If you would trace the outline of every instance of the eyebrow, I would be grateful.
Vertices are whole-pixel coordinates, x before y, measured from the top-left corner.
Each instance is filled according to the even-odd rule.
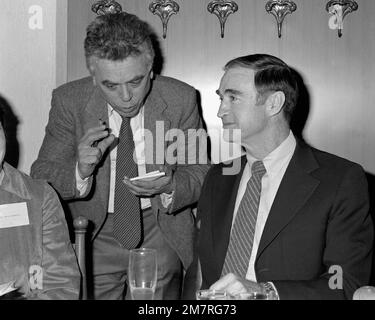
[[[139,75],[141,76],[137,76],[132,79],[126,82],[129,83],[135,82],[141,80],[143,80],[144,79],[146,75]],[[104,85],[109,85],[107,84],[114,85],[119,85],[119,83],[116,83],[109,80],[103,80],[102,83]]]
[[[117,85],[117,83],[114,83],[108,80],[106,80],[102,81],[103,86],[104,85],[109,85],[107,84],[113,85]]]
[[[224,94],[230,94],[237,95],[241,95],[242,93],[241,91],[233,89],[226,89],[224,92]],[[216,90],[216,94],[220,96],[221,96],[221,94],[219,90],[220,89]]]

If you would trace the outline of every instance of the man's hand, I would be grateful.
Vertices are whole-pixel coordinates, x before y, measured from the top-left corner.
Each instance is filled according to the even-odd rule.
[[[230,294],[234,296],[240,294],[256,292],[264,292],[264,288],[259,284],[255,282],[238,277],[231,273],[226,275],[213,284],[210,288],[212,290],[220,290],[225,291]]]
[[[173,172],[169,167],[165,166],[160,166],[159,171],[167,173],[163,176],[150,181],[144,180],[130,181],[129,179],[133,177],[125,177],[124,182],[128,187],[131,192],[137,196],[142,197],[150,197],[164,193],[171,193],[173,190],[172,186]]]
[[[87,177],[91,176],[96,166],[101,160],[103,155],[110,145],[114,142],[115,138],[114,135],[110,134],[105,124],[96,127],[90,128],[82,138],[78,146],[78,170],[79,174],[82,179],[86,179]]]

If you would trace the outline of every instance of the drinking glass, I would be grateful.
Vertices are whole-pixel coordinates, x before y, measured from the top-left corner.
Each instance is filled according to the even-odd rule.
[[[235,300],[269,300],[269,299],[266,293],[262,292],[254,292],[250,293],[243,293],[235,295]]]
[[[196,300],[229,300],[230,298],[230,297],[225,291],[217,290],[198,290],[196,293]]]
[[[141,248],[139,249],[134,249],[130,250],[129,260],[128,277],[128,281],[130,289],[131,296],[133,300],[153,300],[157,281],[157,252],[153,249]]]

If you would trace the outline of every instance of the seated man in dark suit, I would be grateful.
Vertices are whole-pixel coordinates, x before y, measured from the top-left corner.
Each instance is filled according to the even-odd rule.
[[[80,274],[76,258],[69,240],[68,230],[63,210],[56,194],[52,188],[45,182],[33,179],[4,162],[6,147],[6,141],[3,126],[3,111],[0,106],[0,299],[10,299],[16,297],[22,299],[79,299]]]
[[[373,230],[369,212],[369,204],[367,184],[363,169],[358,164],[315,149],[296,139],[290,129],[290,120],[296,104],[298,89],[295,77],[289,67],[277,57],[261,54],[236,58],[228,63],[218,91],[221,102],[218,116],[223,120],[224,140],[241,144],[247,153],[240,160],[239,170],[231,175],[228,165],[220,164],[214,166],[207,175],[198,207],[198,220],[200,224],[198,247],[203,289],[208,288],[227,291],[231,296],[260,291],[268,293],[277,299],[351,299],[355,290],[369,282],[372,253]]]

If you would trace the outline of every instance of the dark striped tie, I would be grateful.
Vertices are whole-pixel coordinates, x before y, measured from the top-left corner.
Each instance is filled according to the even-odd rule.
[[[255,161],[251,167],[252,175],[247,184],[247,187],[239,206],[233,227],[231,233],[230,240],[222,272],[222,276],[223,276],[229,273],[233,273],[242,278],[245,278],[248,268],[253,244],[261,191],[261,180],[266,171],[262,161]]]
[[[139,244],[141,240],[141,224],[140,199],[131,193],[123,182],[125,176],[131,178],[138,175],[138,168],[133,156],[135,148],[130,123],[130,118],[123,118],[119,135],[119,142],[117,148],[116,171],[114,206],[114,216],[113,233],[115,237],[122,245],[124,247],[128,249],[136,248]]]

